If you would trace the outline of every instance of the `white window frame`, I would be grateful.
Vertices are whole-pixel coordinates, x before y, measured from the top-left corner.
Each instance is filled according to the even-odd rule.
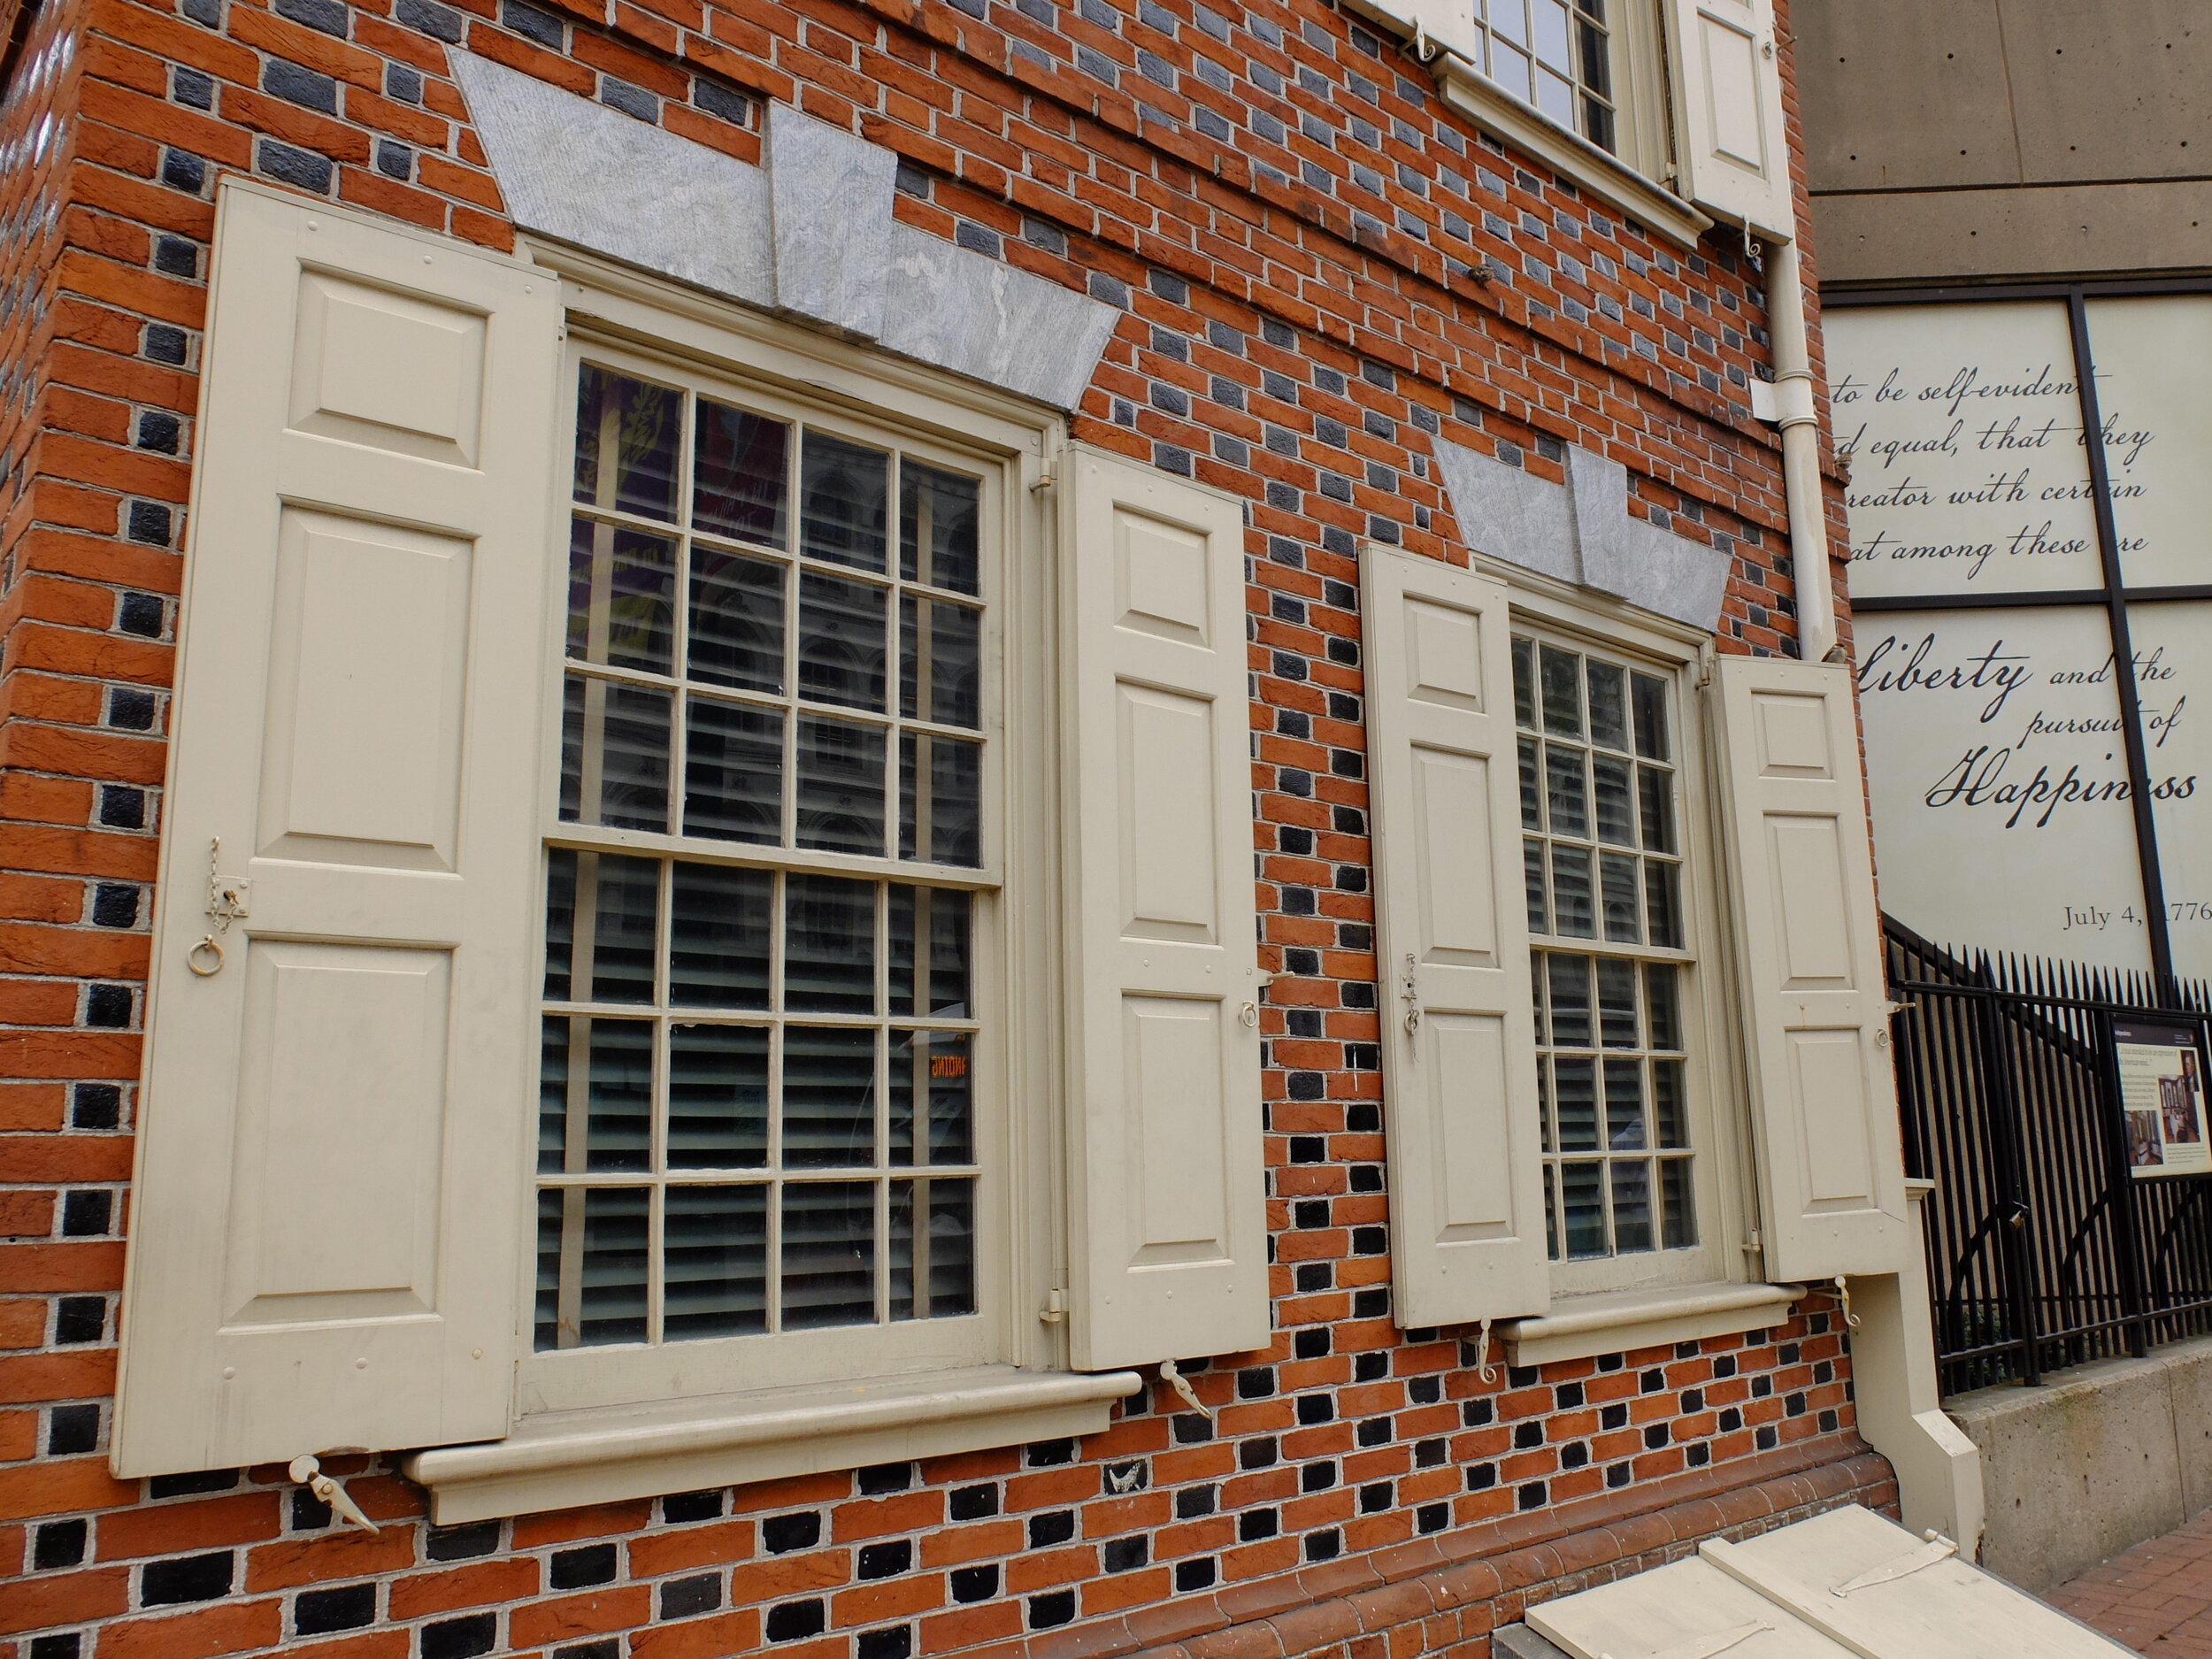
[[[1517,1363],[1537,1363],[1756,1327],[1780,1317],[1800,1290],[1758,1283],[1758,1257],[1750,1248],[1756,1212],[1748,1083],[1737,1016],[1733,910],[1721,877],[1724,810],[1708,687],[1714,642],[1703,632],[1515,565],[1477,556],[1476,568],[1509,584],[1512,626],[1636,665],[1668,680],[1673,703],[1686,966],[1680,977],[1683,1022],[1689,1044],[1688,1084],[1699,1242],[1692,1248],[1548,1263],[1554,1300],[1550,1312],[1503,1327],[1508,1351]],[[1555,943],[1548,936],[1532,945],[1540,951]],[[1518,871],[1518,837],[1509,853]]]
[[[541,768],[544,846],[593,846],[613,852],[967,887],[974,894],[972,983],[983,1021],[975,1050],[978,1182],[977,1315],[795,1333],[539,1351],[532,1344],[535,1248],[523,1251],[518,1404],[526,1415],[1000,1365],[1064,1368],[1063,1345],[1034,1313],[1064,1276],[1064,1201],[1057,1170],[1059,1130],[1044,1110],[1060,1064],[1055,792],[1018,786],[1050,765],[1058,654],[1051,579],[1055,524],[1037,484],[1064,438],[1064,423],[1014,399],[790,325],[718,305],[566,250],[533,249],[541,262],[568,267],[565,406],[553,426],[564,561],[577,365],[588,359],[711,394],[716,386],[772,413],[789,411],[947,465],[979,472],[995,499],[996,548],[982,551],[987,595],[983,864],[962,869],[886,856],[810,852],[565,823],[557,817],[564,610],[549,619],[544,656],[549,734]],[[534,1153],[517,1166],[535,1193]],[[672,822],[682,781],[671,772]],[[532,982],[542,983],[542,938]]]

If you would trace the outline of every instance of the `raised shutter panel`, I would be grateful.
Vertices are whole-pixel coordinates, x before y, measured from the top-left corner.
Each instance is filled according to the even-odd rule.
[[[557,281],[518,263],[231,180],[219,204],[157,899],[113,1465],[125,1477],[270,1462],[334,1448],[390,1448],[499,1436],[507,1429],[520,1269],[525,1112],[534,1079],[528,1007],[541,901],[536,847],[546,607],[557,564],[547,532],[560,318]],[[210,921],[211,866],[247,912],[219,934],[222,965],[203,978],[189,964]]]
[[[1722,220],[1786,242],[1797,238],[1772,0],[1665,0],[1670,65],[1677,119],[1675,141],[1681,195]]]
[[[1887,1028],[1887,1007],[1850,674],[1841,664],[1724,656],[1715,668],[1747,1056],[1761,1174],[1762,1225],[1766,1275],[1776,1281],[1899,1272],[1911,1247]]]
[[[1362,557],[1362,600],[1382,1009],[1381,1041],[1396,1319],[1409,1328],[1540,1314],[1549,1308],[1529,945],[1522,880],[1508,595],[1504,584],[1466,570],[1369,544]]]
[[[1067,609],[1067,876],[1076,937],[1071,950],[1071,1359],[1089,1370],[1263,1348],[1271,1333],[1266,1250],[1242,513],[1236,500],[1103,452],[1074,447],[1066,458],[1064,582]]]

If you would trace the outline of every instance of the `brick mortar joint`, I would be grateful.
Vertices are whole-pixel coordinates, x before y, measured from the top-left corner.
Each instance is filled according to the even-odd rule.
[[[1455,1578],[1488,1566],[1499,1578],[1495,1596],[1518,1595],[1534,1586],[1646,1554],[1625,1546],[1613,1529],[1624,1523],[1705,1513],[1708,1520],[1686,1531],[1670,1525],[1671,1539],[1658,1548],[1772,1521],[1775,1516],[1814,1503],[1831,1508],[1847,1493],[1877,1490],[1893,1479],[1886,1461],[1850,1431],[1659,1479],[1546,1510],[1550,1525],[1522,1537],[1514,1515],[1482,1525],[1502,1536],[1458,1557],[1424,1565],[1409,1563],[1394,1572],[1366,1557],[1372,1581],[1356,1587],[1315,1594],[1314,1566],[1136,1611],[1185,1609],[1199,1626],[1180,1638],[1149,1644],[1127,1628],[1126,1616],[1111,1616],[1051,1632],[965,1650],[973,1659],[1192,1659],[1191,1642],[1227,1643],[1239,1633],[1282,1652],[1298,1651],[1252,1633],[1285,1617],[1324,1618],[1327,1609],[1341,1607],[1358,1633],[1371,1637],[1404,1619],[1371,1627],[1358,1615],[1362,1605],[1402,1596],[1409,1587],[1425,1589],[1437,1614],[1471,1604],[1452,1584]],[[1605,1539],[1614,1547],[1603,1559],[1567,1563],[1557,1552],[1561,1543],[1576,1539]],[[1724,1513],[1714,1506],[1753,1496],[1773,1499],[1764,1514],[1717,1526]],[[1239,1618],[1222,1609],[1225,1595],[1245,1604],[1279,1586],[1281,1606]],[[1805,1489],[1805,1480],[1832,1469],[1844,1479],[1827,1494]],[[1587,1514],[1587,1507],[1617,1502],[1623,1507],[1601,1519]],[[1542,1570],[1519,1574],[1497,1571],[1509,1563]],[[1765,1474],[1744,1468],[1744,1463],[1764,1465]]]

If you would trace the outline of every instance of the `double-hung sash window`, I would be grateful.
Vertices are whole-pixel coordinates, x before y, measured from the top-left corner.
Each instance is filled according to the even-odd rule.
[[[1548,1254],[1555,1261],[1683,1249],[1698,1242],[1683,982],[1690,964],[1676,760],[1678,739],[1671,680],[1603,654],[1535,635],[1517,634],[1512,644],[1519,791],[1542,1119]]]
[[[622,354],[584,348],[572,364],[576,404],[557,803],[549,803],[534,1333],[539,1352],[767,1339],[779,1381],[852,1363],[862,1332],[887,1364],[911,1352],[988,1354],[980,1240],[992,1141],[979,1107],[992,975],[985,944],[996,827],[986,822],[997,707],[995,467],[865,425]]]
[[[1608,152],[1619,144],[1612,59],[1612,32],[1607,17],[1607,0],[1472,0],[1480,55],[1473,65],[1516,97]]]

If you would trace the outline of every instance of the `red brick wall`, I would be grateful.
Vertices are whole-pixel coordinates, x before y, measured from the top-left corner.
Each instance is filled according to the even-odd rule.
[[[1045,1652],[1113,1652],[1175,1638],[1278,1651],[1479,1651],[1493,1618],[1711,1532],[1887,1488],[1854,1433],[1844,1343],[1822,1298],[1773,1331],[1480,1379],[1450,1334],[1396,1333],[1389,1318],[1353,548],[1365,535],[1444,557],[1455,541],[1426,446],[1439,434],[1557,479],[1563,442],[1597,448],[1630,467],[1635,511],[1734,555],[1723,649],[1787,649],[1792,595],[1774,443],[1748,417],[1742,381],[1765,358],[1759,278],[1720,235],[1684,258],[1444,111],[1412,59],[1320,0],[564,0],[566,11],[481,0],[43,0],[0,121],[0,1632],[23,1659],[295,1651],[355,1656],[546,1651],[575,1659],[785,1651],[877,1659],[1025,1639]],[[104,1467],[150,906],[215,178],[241,169],[496,248],[512,241],[445,56],[466,46],[751,161],[762,98],[788,99],[898,151],[908,221],[1121,305],[1125,314],[1084,404],[1076,435],[1223,485],[1252,501],[1263,959],[1294,972],[1266,1014],[1276,1343],[1198,1377],[1219,1428],[1156,1396],[1096,1438],[460,1529],[429,1529],[413,1489],[376,1470],[352,1483],[384,1532],[349,1534],[271,1469],[119,1484]]]

